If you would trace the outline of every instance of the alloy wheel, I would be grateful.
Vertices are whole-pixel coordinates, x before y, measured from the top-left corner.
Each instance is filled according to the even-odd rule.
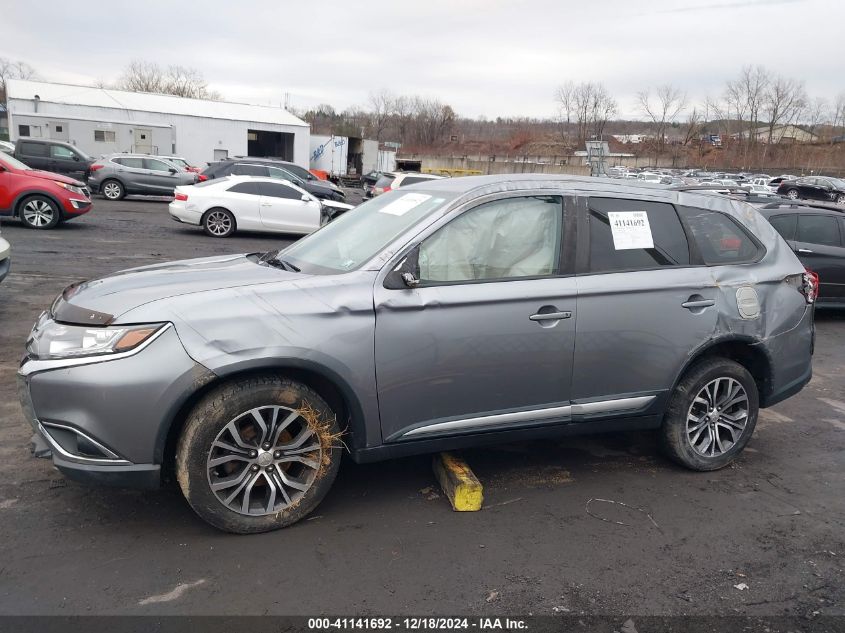
[[[787,197],[792,200],[796,200],[798,197],[798,191],[793,189],[787,192]]]
[[[227,234],[231,231],[232,227],[231,219],[227,213],[220,211],[215,211],[210,213],[207,219],[206,224],[209,231],[211,233],[218,236],[222,236]]]
[[[116,183],[110,182],[103,185],[103,195],[107,198],[111,200],[116,200],[120,198],[121,192],[121,187]]]
[[[687,439],[694,450],[700,455],[707,457],[714,457],[726,453],[740,439],[748,421],[748,396],[742,384],[734,378],[722,377],[708,382],[697,394],[688,410],[686,429]]]
[[[251,409],[232,420],[219,432],[209,452],[206,464],[209,484],[216,498],[227,508],[241,514],[259,516],[275,513],[297,504],[316,480],[322,461],[322,447],[318,436],[299,411],[276,405],[269,405]]]
[[[45,226],[51,223],[54,217],[54,210],[50,204],[43,200],[35,199],[27,202],[22,209],[24,219],[28,224],[36,228]]]

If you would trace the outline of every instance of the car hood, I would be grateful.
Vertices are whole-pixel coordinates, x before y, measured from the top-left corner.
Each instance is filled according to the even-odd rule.
[[[258,255],[234,255],[186,260],[148,266],[121,271],[105,277],[74,284],[65,289],[52,308],[54,318],[62,322],[106,325],[128,311],[150,302],[177,296],[214,290],[268,283],[274,283],[304,276],[257,263]]]
[[[55,181],[79,187],[84,187],[85,184],[77,180],[57,173],[39,170],[29,170],[25,172],[26,176]]]

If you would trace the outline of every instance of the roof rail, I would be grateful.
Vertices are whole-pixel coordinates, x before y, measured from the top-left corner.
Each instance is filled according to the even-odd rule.
[[[836,204],[826,204],[818,202],[806,201],[796,201],[785,199],[781,201],[770,202],[760,208],[764,209],[797,208],[808,208],[821,209],[841,212],[845,212],[845,207],[834,205]]]

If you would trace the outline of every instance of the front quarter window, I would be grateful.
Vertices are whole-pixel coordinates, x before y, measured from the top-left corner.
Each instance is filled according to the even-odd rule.
[[[358,268],[377,255],[394,240],[421,220],[443,207],[453,196],[441,192],[405,193],[397,191],[375,198],[344,214],[318,231],[295,243],[280,253],[278,257],[294,265],[305,273],[320,274],[333,274],[347,272]]]

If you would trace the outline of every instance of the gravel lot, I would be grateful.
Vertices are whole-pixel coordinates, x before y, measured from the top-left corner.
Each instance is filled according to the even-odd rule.
[[[714,473],[693,473],[677,468],[661,457],[651,434],[637,433],[503,446],[464,453],[485,487],[486,509],[477,513],[453,514],[445,497],[438,496],[428,456],[360,466],[347,460],[329,497],[309,520],[274,534],[236,537],[217,532],[195,517],[174,485],[155,493],[88,488],[63,479],[48,461],[29,457],[30,430],[20,413],[13,380],[24,340],[34,319],[66,284],[130,267],[176,259],[277,248],[289,241],[275,236],[239,234],[228,240],[209,239],[200,230],[172,223],[161,200],[128,200],[112,203],[97,199],[92,213],[49,232],[30,231],[10,220],[1,227],[13,250],[12,274],[0,285],[0,584],[0,614],[425,614],[526,613],[792,615],[845,614],[845,386],[845,313],[819,313],[814,380],[801,394],[763,413],[749,448],[733,467]]]

